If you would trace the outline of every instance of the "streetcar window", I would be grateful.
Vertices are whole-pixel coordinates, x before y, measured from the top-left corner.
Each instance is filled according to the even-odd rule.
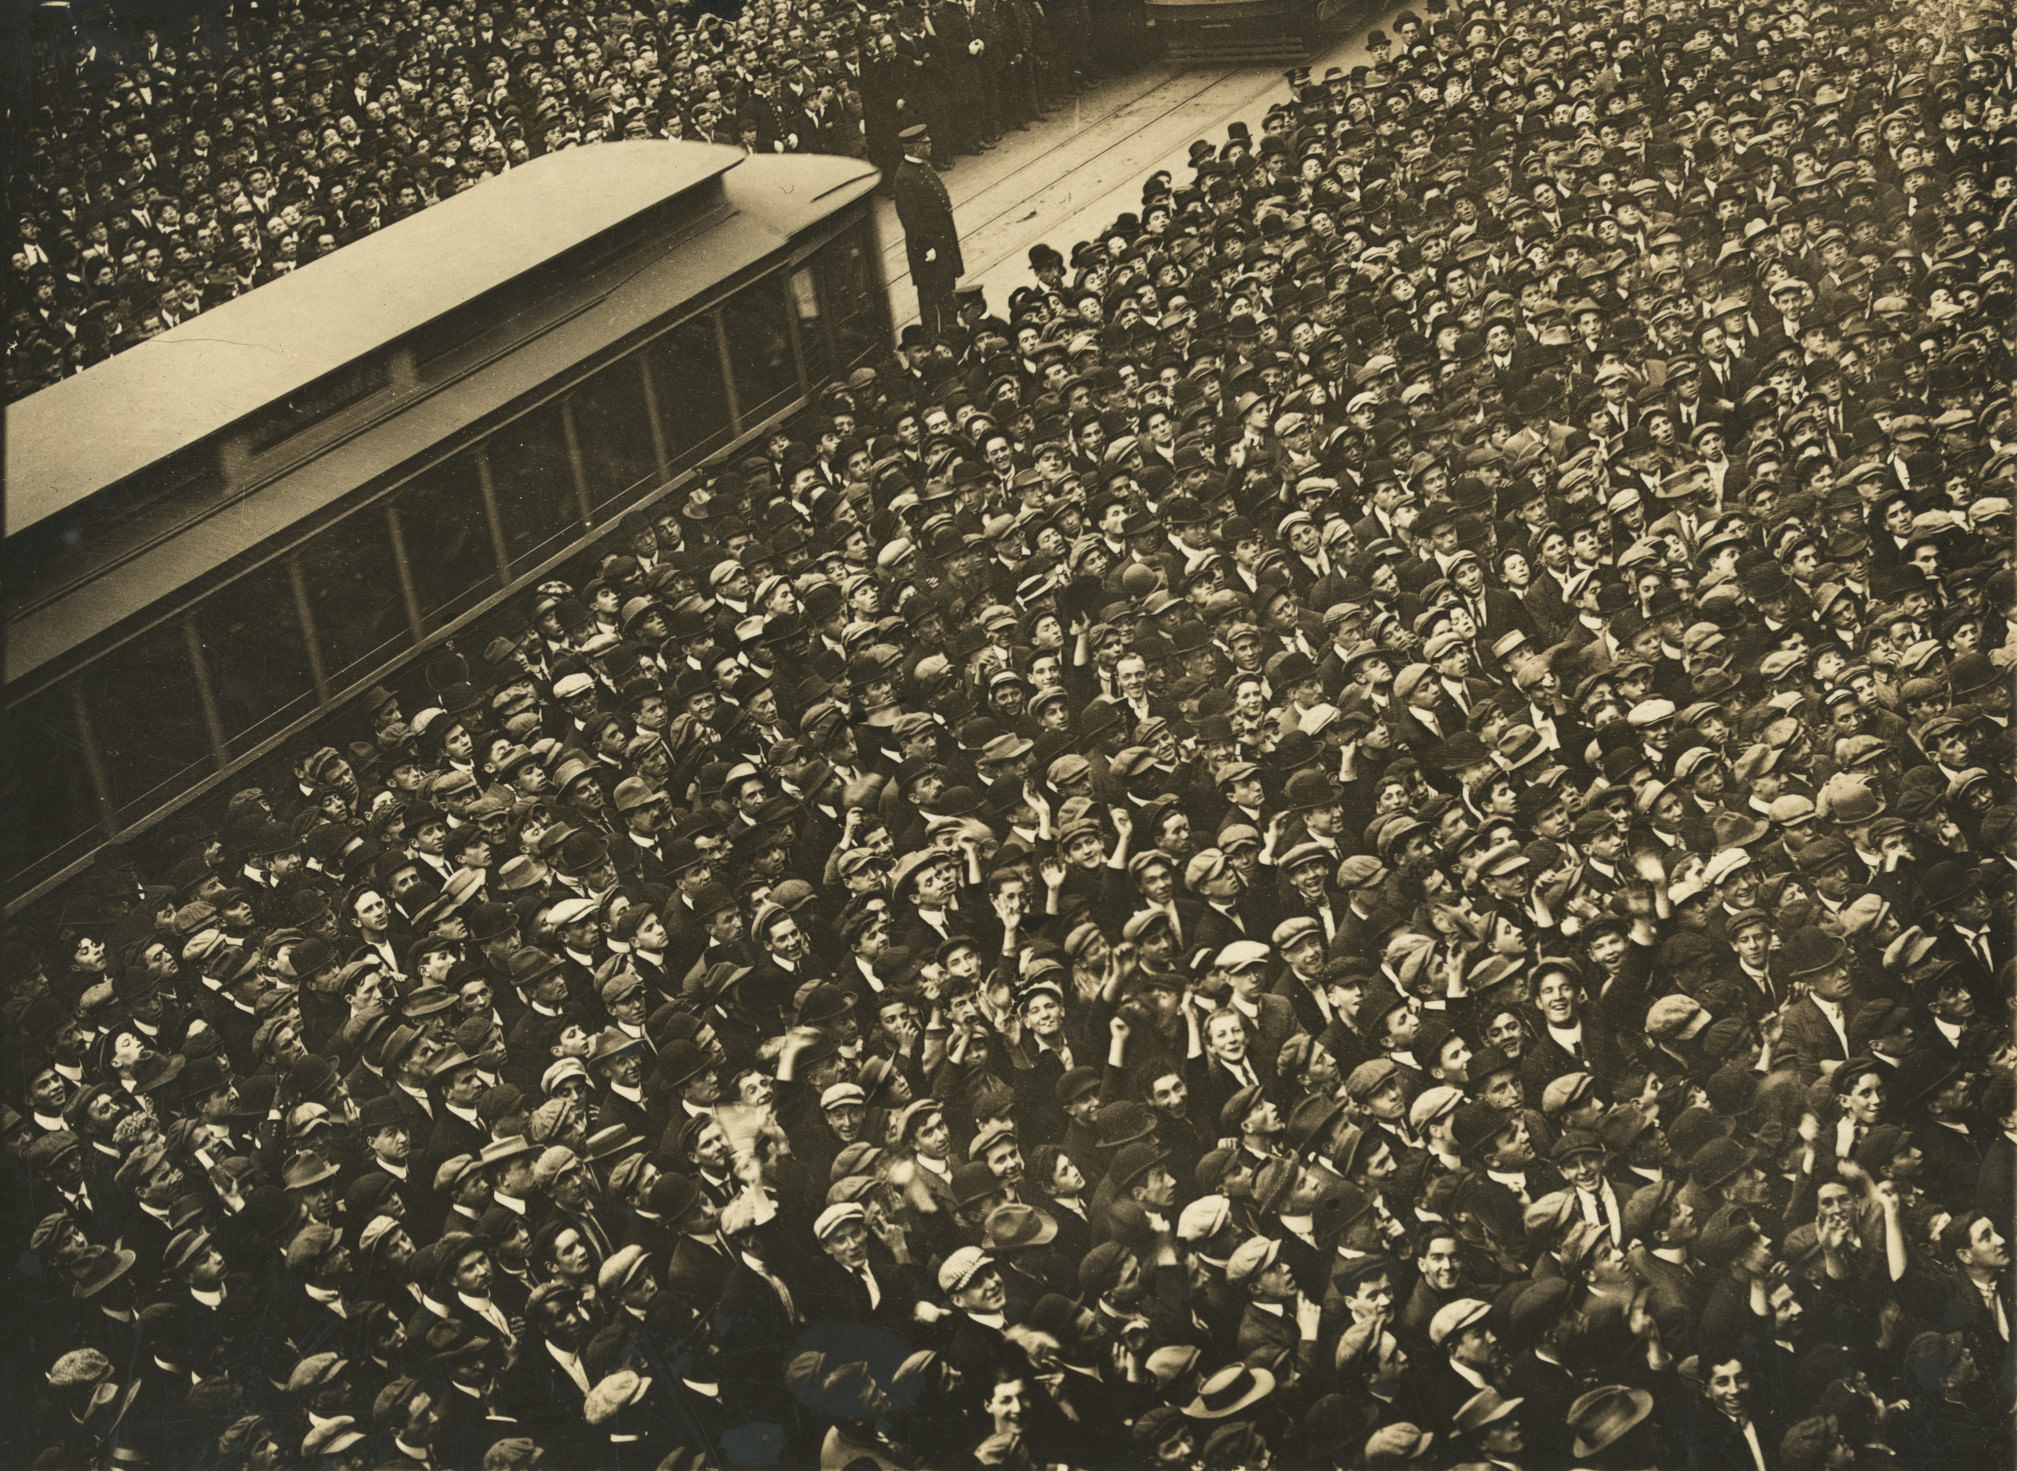
[[[67,506],[30,526],[8,530],[5,542],[5,580],[17,606],[26,607],[80,585],[99,575],[108,560],[172,532],[215,504],[223,485],[215,444],[201,444],[169,456],[100,491],[86,502]]]
[[[579,531],[580,514],[560,404],[556,399],[502,427],[485,442],[512,571],[517,574],[558,548]]]
[[[68,685],[58,685],[20,702],[6,712],[8,755],[0,781],[0,800],[8,814],[8,846],[3,872],[11,876],[45,860],[68,861],[70,846],[97,842],[99,818]]]
[[[745,429],[773,412],[798,391],[797,371],[787,324],[783,278],[774,276],[748,285],[721,308],[733,377],[740,426]]]
[[[833,361],[823,320],[823,310],[815,263],[810,262],[794,270],[789,277],[791,306],[799,324],[799,335],[810,376],[817,381],[833,374]]]
[[[574,391],[569,402],[590,499],[597,510],[631,499],[658,480],[658,466],[640,360],[633,356],[610,365]]]
[[[451,457],[420,473],[402,487],[395,499],[408,567],[424,621],[430,629],[444,624],[498,589],[497,563],[473,450]]]
[[[733,433],[721,356],[712,316],[703,315],[689,319],[647,345],[645,352],[664,429],[668,457],[674,470],[694,464],[730,441]]]
[[[210,593],[197,608],[196,617],[212,688],[228,744],[234,753],[250,748],[272,727],[303,714],[314,705],[317,693],[286,561],[281,558]]]
[[[384,507],[372,505],[317,533],[298,554],[325,672],[332,686],[340,687],[349,681],[344,676],[389,652],[410,638]]]
[[[385,389],[391,381],[388,355],[352,363],[303,387],[263,411],[246,430],[247,447],[255,455],[265,455],[308,429],[326,429],[334,416]]]
[[[821,249],[815,257],[826,324],[838,362],[831,365],[828,372],[842,372],[883,347],[887,328],[880,310],[880,297],[874,288],[867,226],[861,225],[843,232]]]
[[[93,732],[121,822],[142,817],[151,807],[180,794],[180,787],[214,766],[214,754],[181,624],[168,622],[94,660],[80,675],[90,713]]]

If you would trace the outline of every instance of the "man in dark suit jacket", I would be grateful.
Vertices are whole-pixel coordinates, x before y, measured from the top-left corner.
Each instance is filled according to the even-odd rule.
[[[2017,1317],[2017,1300],[2013,1300],[2010,1243],[1989,1211],[1973,1210],[1958,1213],[1941,1232],[1940,1253],[1953,1266],[1952,1287],[1940,1320],[1944,1328],[1968,1335],[1980,1363],[1997,1364],[2007,1358]]]
[[[595,1094],[598,1124],[605,1126],[621,1125],[640,1138],[654,1140],[662,1134],[666,1119],[648,1107],[642,1089],[643,1071],[647,1058],[644,1042],[612,1025],[596,1036],[589,1057],[589,1064],[600,1085]]]
[[[971,1411],[983,1403],[993,1387],[996,1371],[1013,1374],[1028,1373],[1028,1362],[1020,1348],[1005,1336],[1006,1289],[998,1268],[977,1248],[968,1246],[955,1249],[940,1267],[937,1280],[942,1293],[950,1300],[953,1310],[940,1325],[942,1336],[939,1351],[943,1359],[960,1373],[963,1386],[961,1401]]]
[[[918,295],[921,326],[933,342],[953,319],[953,290],[964,267],[949,195],[931,163],[932,149],[930,134],[923,124],[914,124],[900,134],[904,155],[893,182],[894,201],[905,235],[909,267]]]
[[[1395,1400],[1395,1410],[1416,1425],[1448,1425],[1462,1405],[1488,1383],[1499,1362],[1500,1350],[1496,1335],[1486,1319],[1491,1305],[1480,1298],[1461,1298],[1445,1305],[1431,1320],[1429,1335],[1435,1354],[1427,1361],[1411,1364]]]
[[[1977,1184],[1985,1156],[1983,1140],[1963,1117],[1967,1073],[1958,1058],[1926,1047],[1907,1055],[1886,1091],[1904,1105],[1913,1140],[1925,1158],[1919,1179],[1929,1196],[1957,1212],[1975,1200]]]
[[[711,1319],[725,1403],[759,1418],[775,1418],[789,1412],[776,1368],[803,1318],[796,1294],[777,1269],[770,1233],[778,1210],[764,1194],[745,1192],[722,1213],[722,1231],[735,1258]]]
[[[719,1231],[720,1212],[690,1176],[668,1172],[655,1182],[648,1197],[653,1211],[678,1234],[666,1271],[665,1286],[679,1293],[703,1314],[711,1313],[735,1257]]]
[[[1235,1250],[1227,1266],[1228,1280],[1244,1288],[1247,1298],[1237,1329],[1236,1348],[1243,1357],[1259,1349],[1310,1358],[1315,1348],[1315,1338],[1304,1340],[1298,1314],[1302,1302],[1292,1266],[1285,1256],[1283,1240],[1255,1236]]]
[[[896,1327],[911,1324],[914,1308],[923,1293],[916,1271],[896,1262],[869,1233],[862,1207],[850,1202],[826,1207],[813,1222],[813,1234],[825,1255],[807,1263],[800,1275],[797,1290],[801,1314],[807,1323],[826,1321]]]
[[[529,1331],[515,1365],[507,1372],[505,1400],[526,1429],[556,1456],[571,1458],[579,1455],[588,1431],[582,1407],[595,1378],[581,1358],[592,1334],[593,1320],[577,1289],[554,1282],[535,1290],[528,1304],[527,1323]]]
[[[993,96],[986,84],[987,69],[972,48],[982,38],[974,17],[963,4],[937,6],[931,13],[934,36],[919,38],[929,47],[929,64],[925,75],[940,78],[941,86],[931,89],[940,106],[932,108],[952,153],[974,152],[993,145],[998,134],[998,122],[992,109],[985,105]]]
[[[1543,968],[1536,1000],[1542,1023],[1524,1047],[1520,1065],[1529,1098],[1539,1098],[1552,1079],[1580,1071],[1601,1079],[1614,1076],[1625,1065],[1622,1053],[1607,1028],[1587,1021],[1587,1001],[1579,974],[1565,967]]]
[[[1785,981],[1805,983],[1809,991],[1783,1012],[1781,1054],[1809,1083],[1848,1059],[1847,1030],[1855,1006],[1844,944],[1814,927],[1808,927],[1792,935],[1776,960]]]
[[[1244,1017],[1230,1008],[1207,1013],[1200,1024],[1205,1051],[1202,1056],[1187,1059],[1186,1076],[1195,1117],[1216,1120],[1227,1102],[1244,1087],[1255,1086],[1270,1094],[1277,1083],[1273,1060],[1257,1055],[1250,1043]]]
[[[1697,1229],[1687,1209],[1676,1209],[1681,1189],[1670,1180],[1643,1186],[1625,1201],[1624,1224],[1628,1239],[1627,1260],[1634,1273],[1651,1291],[1645,1308],[1660,1327],[1662,1342],[1680,1357],[1692,1351],[1696,1329],[1707,1299],[1707,1286],[1688,1249]]]
[[[1682,1428],[1676,1448],[1681,1453],[1672,1463],[1663,1458],[1661,1465],[1676,1464],[1700,1471],[1777,1471],[1784,1426],[1766,1418],[1754,1385],[1751,1363],[1755,1351],[1732,1342],[1704,1347],[1700,1356],[1704,1401],[1691,1416],[1677,1416]]]
[[[1214,967],[1226,970],[1233,984],[1225,1005],[1240,1016],[1249,1037],[1248,1053],[1273,1067],[1285,1042],[1299,1031],[1295,1010],[1289,1001],[1264,989],[1268,976],[1269,952],[1264,939],[1232,942],[1214,955]]]
[[[457,1047],[452,1047],[429,1066],[430,1076],[438,1089],[440,1104],[428,1136],[424,1155],[419,1162],[430,1174],[441,1162],[462,1154],[479,1155],[490,1136],[475,1114],[474,1103],[484,1089],[478,1063]]]

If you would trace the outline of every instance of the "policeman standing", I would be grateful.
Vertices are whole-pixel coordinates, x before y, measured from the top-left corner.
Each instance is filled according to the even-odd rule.
[[[932,142],[926,125],[915,124],[900,133],[903,156],[894,180],[894,202],[905,233],[909,267],[918,294],[920,321],[928,340],[935,342],[953,314],[953,290],[964,267],[948,193],[931,162]]]

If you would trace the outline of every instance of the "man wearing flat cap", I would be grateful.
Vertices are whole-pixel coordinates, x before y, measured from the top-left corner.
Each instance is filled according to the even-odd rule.
[[[1291,1355],[1309,1363],[1315,1359],[1321,1306],[1301,1294],[1289,1263],[1284,1257],[1281,1240],[1257,1235],[1237,1246],[1226,1263],[1227,1282],[1245,1293],[1247,1301],[1240,1319],[1236,1344],[1243,1354],[1260,1350]]]
[[[813,1221],[813,1237],[824,1256],[803,1275],[805,1307],[809,1322],[827,1318],[837,1322],[897,1325],[912,1321],[924,1287],[914,1268],[893,1258],[886,1243],[870,1230],[863,1205],[848,1199],[825,1207]]]
[[[1441,1307],[1431,1320],[1428,1335],[1432,1353],[1424,1363],[1412,1364],[1395,1402],[1395,1410],[1417,1423],[1448,1425],[1461,1407],[1489,1386],[1500,1367],[1500,1344],[1491,1320],[1491,1303],[1477,1298],[1459,1298]]]
[[[781,244],[840,194],[799,188],[824,164],[746,158],[706,189],[783,231],[704,310],[603,350],[570,397],[427,452],[447,478],[294,530],[214,517],[261,543],[191,587],[167,639],[137,602],[24,688],[24,862],[9,898],[0,1131],[23,1165],[9,1296],[35,1372],[7,1444],[22,1466],[393,1463],[442,1471],[788,1465],[1166,1465],[1736,1471],[2008,1463],[2011,896],[2012,443],[2008,28],[1876,8],[1626,15],[1570,0],[1543,37],[1437,0],[1365,37],[1369,65],[1289,72],[1286,100],[1203,129],[1181,168],[1040,199],[1030,280],[970,286],[943,165],[1085,62],[1120,68],[1132,1],[1098,20],[1017,0],[735,17],[714,3],[647,16],[488,14],[324,34],[251,7],[223,49],[112,19],[49,45],[58,105],[29,113],[16,386],[66,401],[195,346],[173,322],[396,218],[423,234],[484,193],[739,137],[754,151],[868,148],[894,193],[919,320],[886,340],[847,220]],[[400,553],[374,601],[332,585],[328,540]],[[583,342],[642,276],[546,340]],[[252,480],[300,447],[253,426]],[[1013,144],[975,188],[1030,172]]]
[[[357,1299],[353,1255],[337,1230],[323,1224],[308,1223],[292,1234],[284,1243],[283,1258],[299,1295],[292,1304],[286,1337],[303,1355],[328,1350],[350,1358],[364,1351],[363,1303]]]

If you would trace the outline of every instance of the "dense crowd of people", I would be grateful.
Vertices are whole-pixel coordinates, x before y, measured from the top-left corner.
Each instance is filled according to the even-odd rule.
[[[360,6],[312,0],[282,7],[239,4],[177,36],[150,29],[128,35],[86,22],[35,47],[14,143],[11,192],[17,220],[6,388],[10,400],[72,374],[487,178],[559,149],[606,140],[682,137],[769,151],[848,154],[894,169],[898,131],[920,119],[934,124],[942,159],[984,150],[1078,92],[1091,78],[1134,65],[1142,50],[1140,0],[923,0],[875,9],[816,0],[668,9],[614,0],[569,10],[457,0]]]
[[[6,941],[12,1459],[45,1467],[561,1468],[1370,1467],[1722,1471],[2005,1465],[2012,1451],[2012,770],[2011,35],[1940,11],[1750,0],[1725,8],[1520,4],[1399,14],[1351,72],[1292,73],[1288,100],[1145,181],[1139,208],[1066,253],[1042,247],[1003,310],[964,290],[953,322],[832,386],[805,418],[617,526],[576,576],[541,586],[516,623],[372,692],[341,732],[168,841],[109,855],[90,882],[18,919]],[[407,97],[447,82],[456,131],[473,99],[404,22],[372,63]],[[610,64],[610,33],[556,23],[559,42]],[[639,109],[664,94],[640,44]]]

